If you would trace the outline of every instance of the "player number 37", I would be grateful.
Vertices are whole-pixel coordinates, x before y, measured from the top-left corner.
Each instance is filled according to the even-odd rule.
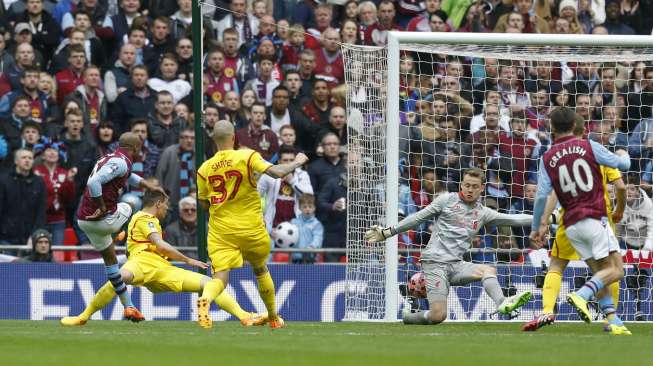
[[[562,192],[569,193],[574,197],[578,197],[578,189],[584,192],[590,192],[593,188],[593,176],[589,165],[586,160],[578,159],[573,162],[571,176],[567,165],[560,165],[558,172],[559,179]],[[583,178],[583,175],[587,180],[586,182]]]
[[[243,178],[242,174],[236,170],[229,170],[223,175],[212,175],[208,177],[208,181],[213,190],[216,195],[211,195],[210,200],[212,204],[219,204],[225,201],[234,199],[238,192]],[[233,181],[231,192],[230,194],[227,188],[227,181]]]

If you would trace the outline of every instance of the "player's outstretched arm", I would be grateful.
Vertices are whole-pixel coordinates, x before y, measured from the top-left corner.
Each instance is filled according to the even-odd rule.
[[[270,166],[264,173],[275,178],[282,178],[291,173],[296,169],[301,166],[308,162],[308,157],[302,153],[298,153],[292,163],[281,164]]]
[[[190,258],[186,256],[180,252],[175,248],[164,240],[158,232],[149,234],[148,239],[155,245],[158,252],[172,260],[179,261],[191,266],[197,267],[202,269],[206,269],[209,267],[206,263]]]
[[[444,194],[439,196],[425,208],[403,219],[394,227],[389,227],[383,228],[377,225],[372,226],[366,233],[364,237],[366,241],[371,243],[383,241],[392,236],[407,231],[440,214],[445,206],[450,195]]]
[[[609,167],[616,168],[623,171],[627,171],[630,167],[630,157],[626,151],[622,149],[617,150],[613,153],[599,143],[590,140],[590,142],[596,161],[601,165]]]

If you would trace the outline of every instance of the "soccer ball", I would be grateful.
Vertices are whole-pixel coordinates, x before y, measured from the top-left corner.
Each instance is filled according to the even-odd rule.
[[[289,222],[283,222],[276,226],[272,233],[272,237],[277,247],[284,248],[294,246],[298,243],[299,239],[299,231],[296,225]]]
[[[418,272],[413,275],[408,283],[409,295],[418,298],[426,298],[426,285],[423,272]]]

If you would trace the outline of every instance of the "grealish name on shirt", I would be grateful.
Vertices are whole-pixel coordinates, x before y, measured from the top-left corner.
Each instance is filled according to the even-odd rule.
[[[554,156],[552,156],[550,161],[549,164],[551,168],[555,168],[559,159],[570,154],[578,154],[582,156],[585,156],[587,152],[586,151],[583,147],[579,146],[572,146],[568,148],[563,148],[563,149],[556,152]]]

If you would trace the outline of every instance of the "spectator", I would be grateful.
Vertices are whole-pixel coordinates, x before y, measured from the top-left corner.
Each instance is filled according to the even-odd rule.
[[[233,28],[238,32],[239,38],[238,47],[241,47],[244,43],[248,43],[252,40],[254,36],[258,34],[259,20],[246,12],[246,0],[231,0],[229,7],[230,13],[218,22],[217,29],[218,35],[217,39],[221,39],[225,30],[229,28]]]
[[[175,52],[178,58],[179,68],[177,72],[178,78],[186,81],[190,82],[192,78],[193,58],[193,48],[192,50],[193,45],[191,40],[187,38],[180,38],[177,42]]]
[[[119,95],[125,91],[131,86],[130,69],[135,65],[136,59],[136,50],[134,46],[130,44],[124,44],[120,49],[118,58],[113,67],[106,72],[104,78],[104,89],[108,103],[112,103],[115,102]]]
[[[318,211],[318,217],[324,228],[324,237],[323,246],[326,248],[345,248],[346,236],[346,218],[347,204],[346,200],[349,182],[344,172],[335,176],[323,185],[318,192],[318,201],[317,205]],[[327,253],[324,258],[328,262],[338,262],[343,255],[342,253]]]
[[[499,67],[499,76],[498,89],[501,94],[501,97],[504,105],[512,111],[522,111],[529,103],[528,98],[525,94],[519,79],[517,68],[512,64],[512,60],[507,62],[501,63]],[[531,1],[529,0],[521,0],[524,1]]]
[[[324,80],[320,79],[316,79],[313,85],[313,88],[311,93],[312,97],[309,101],[305,102],[302,107],[302,111],[305,117],[313,123],[317,125],[323,125],[328,122],[329,114],[334,105],[331,101],[330,89],[328,87],[328,83]]]
[[[246,126],[249,122],[244,115],[240,113],[241,108],[239,96],[236,91],[230,91],[225,94],[224,99],[223,107],[220,114],[220,119],[228,120],[233,123],[236,130]],[[274,104],[274,98],[273,100],[273,106]]]
[[[215,125],[220,119],[219,113],[219,109],[214,103],[210,103],[205,105],[204,109],[203,128],[203,135],[205,146],[205,155],[207,159],[213,156],[216,152],[217,148],[213,139],[212,140],[213,129]]]
[[[289,41],[282,46],[282,50],[281,67],[284,72],[291,70],[295,70],[298,68],[300,52],[304,50],[305,36],[305,32],[303,26],[300,24],[294,24],[289,30]]]
[[[251,111],[252,115],[251,120],[247,127],[244,127],[236,131],[236,140],[241,147],[247,147],[259,152],[265,160],[269,160],[278,152],[278,138],[276,135],[268,126],[264,125],[266,114],[266,107],[261,103],[257,102],[252,105]]]
[[[88,30],[93,32],[103,41],[111,41],[113,37],[113,32],[110,27],[106,27],[104,23],[107,12],[107,3],[101,4],[99,0],[79,0],[79,2],[74,9],[71,5],[70,11],[64,14],[61,23],[61,28],[66,35],[73,26],[77,26],[76,20],[76,15],[81,12],[88,14],[89,18],[88,23],[92,28]]]
[[[413,17],[408,23],[406,27],[406,31],[416,32],[414,31],[423,32],[430,32],[431,30],[429,18],[429,15],[434,13],[438,10],[440,10],[442,1],[440,0],[425,0],[424,3],[424,8],[420,15]]]
[[[297,226],[299,230],[299,241],[296,247],[303,249],[311,248],[314,249],[321,248],[324,235],[324,228],[320,222],[315,216],[316,206],[315,197],[309,193],[304,193],[299,198],[299,207],[302,212],[290,221]],[[311,264],[315,262],[315,253],[293,253],[291,257],[292,263],[299,264]]]
[[[279,132],[279,137],[281,146],[290,146],[294,147],[296,142],[296,134],[294,128],[290,125],[285,125],[283,126],[282,126]]]
[[[354,20],[347,19],[349,20],[344,20],[340,28],[339,35],[340,33],[341,42],[344,44],[359,45],[363,43],[360,36],[359,27],[358,23]],[[353,0],[352,1],[349,3],[353,3]]]
[[[262,58],[257,62],[258,68],[258,74],[256,78],[248,81],[243,89],[250,89],[255,91],[258,101],[262,103],[267,107],[271,106],[272,100],[273,90],[280,85],[279,81],[273,78],[272,74],[275,65],[273,60],[268,58]]]
[[[208,69],[204,74],[208,81],[205,92],[206,96],[219,106],[221,106],[226,93],[230,91],[238,92],[239,88],[234,73],[229,76],[225,73],[225,64],[224,55],[222,51],[218,49],[214,49],[208,53]]]
[[[61,244],[56,244],[56,239],[53,244],[53,236],[47,230],[43,229],[36,229],[30,237],[30,240],[32,245],[32,249],[29,255],[22,259],[28,262],[54,262],[51,246],[53,245],[63,245]]]
[[[17,97],[14,101],[11,114],[7,117],[0,120],[0,136],[2,136],[7,146],[7,154],[3,164],[5,168],[11,165],[13,161],[13,151],[21,147],[21,131],[25,122],[30,121],[30,99],[26,96],[22,95]]]
[[[20,79],[21,88],[4,95],[0,100],[0,116],[5,118],[10,115],[11,107],[19,96],[25,96],[30,104],[30,116],[32,120],[43,124],[48,118],[50,114],[49,108],[50,104],[45,94],[38,90],[39,78],[40,73],[37,68],[29,67],[24,70]]]
[[[44,72],[40,72],[39,77],[38,90],[44,93],[45,96],[48,101],[48,108],[51,112],[46,122],[49,122],[56,119],[59,112],[58,107],[55,103],[56,103],[57,86],[54,78],[51,74]]]
[[[446,13],[442,10],[438,10],[433,13],[429,15],[430,32],[448,32],[450,29],[446,22],[448,18]]]
[[[104,26],[112,29],[114,37],[120,43],[134,23],[134,20],[141,15],[139,9],[141,5],[139,0],[118,0],[120,8],[117,14],[106,18]]]
[[[173,95],[164,90],[158,93],[156,97],[155,108],[153,112],[148,115],[148,126],[150,141],[161,150],[178,142],[180,132],[188,125],[184,120],[175,115],[174,110]]]
[[[302,96],[300,94],[303,86],[303,82],[298,71],[289,71],[285,73],[285,79],[283,85],[288,89],[289,93],[289,107],[293,110],[299,110]]]
[[[564,0],[559,3],[558,10],[559,8],[559,12],[558,12],[561,19],[564,19],[569,22],[569,34],[581,34],[585,33],[581,23],[577,16],[578,12],[578,5],[577,1],[573,0]]]
[[[364,38],[364,43],[367,45],[386,46],[388,31],[393,30],[403,30],[402,27],[395,23],[395,17],[396,15],[395,6],[393,2],[389,0],[382,0],[378,6],[378,21],[370,25],[365,29]]]
[[[237,30],[233,28],[227,28],[223,33],[222,38],[222,42],[224,57],[224,74],[234,77],[241,78],[238,76],[243,62],[239,50],[239,34]]]
[[[319,50],[321,48],[320,39],[323,32],[332,25],[333,19],[333,8],[330,4],[324,3],[319,3],[315,9],[315,20],[314,24],[301,24],[307,29],[308,37],[306,37],[305,46],[309,49]]]
[[[179,137],[179,143],[166,148],[161,155],[156,171],[156,178],[166,190],[169,194],[170,202],[170,207],[175,207],[179,201],[181,197],[186,197],[191,191],[195,184],[195,175],[194,154],[195,134],[193,129],[187,128],[181,131]]]
[[[15,67],[15,61],[14,57],[11,53],[6,50],[6,42],[4,37],[0,37],[0,73],[6,73],[10,68]]]
[[[469,5],[457,31],[460,32],[471,32],[480,33],[491,32],[491,30],[487,28],[487,16],[485,10],[484,4],[481,2],[477,2],[477,3]],[[429,2],[430,1],[426,1],[427,7]]]
[[[317,52],[315,60],[316,66],[314,72],[317,78],[326,80],[331,88],[335,87],[344,81],[344,69],[342,55],[340,51],[340,35],[334,28],[328,28],[323,32],[322,39],[323,48]]]
[[[330,110],[328,123],[322,126],[321,125],[321,130],[318,134],[318,140],[320,140],[323,135],[330,132],[336,134],[341,142],[341,145],[346,146],[348,139],[348,128],[346,124],[346,112],[344,108],[339,106],[335,106]]]
[[[534,181],[526,181],[523,190],[524,194],[523,198],[514,198],[515,202],[511,205],[509,214],[526,214],[533,215],[534,202],[537,189],[537,183]],[[530,244],[529,237],[531,230],[530,226],[526,226],[524,227],[513,227],[512,231],[515,236],[517,246],[521,249],[530,248]]]
[[[75,192],[83,192],[86,187],[87,181],[98,158],[96,147],[90,138],[84,138],[82,131],[84,124],[82,112],[78,109],[73,109],[65,112],[64,130],[60,137],[67,155],[67,160],[61,164],[64,169],[70,169],[77,168],[77,173],[75,176]],[[76,208],[77,202],[72,207],[68,207],[67,217],[70,219]],[[78,195],[77,200],[82,197]]]
[[[332,133],[328,133],[322,137],[320,145],[322,149],[323,153],[322,157],[311,162],[308,167],[308,172],[313,190],[319,198],[321,190],[329,180],[339,177],[341,174],[346,172],[345,162],[340,155],[340,142],[338,136]]]
[[[19,90],[22,86],[20,81],[25,70],[29,68],[34,68],[38,70],[38,67],[43,63],[37,62],[33,47],[28,43],[20,43],[15,49],[14,55],[16,63],[5,71],[5,75],[3,75],[8,81],[11,87],[11,90]]]
[[[158,77],[153,78],[148,80],[148,85],[153,89],[157,91],[165,90],[169,92],[173,95],[174,103],[178,102],[187,96],[191,91],[191,87],[190,82],[176,78],[179,67],[179,63],[177,57],[173,54],[165,54],[160,61],[159,72]]]
[[[76,90],[76,88],[84,83],[83,73],[87,61],[83,45],[75,44],[69,47],[68,52],[68,67],[65,69],[56,73],[55,77],[57,85],[57,93],[56,98],[57,102],[62,104],[67,96]]]
[[[272,106],[266,110],[266,125],[271,128],[274,133],[278,135],[282,126],[291,124],[291,114],[288,108],[289,104],[289,91],[284,85],[279,85],[272,92]]]
[[[129,121],[135,118],[146,118],[154,109],[155,101],[157,93],[153,89],[148,86],[148,72],[146,67],[142,65],[135,65],[131,71],[131,84],[124,93],[120,93],[112,109],[112,116],[111,120],[114,121],[119,132],[127,131]]]
[[[43,11],[43,0],[26,0],[27,5],[26,9],[23,13],[18,15],[13,21],[16,23],[27,23],[31,26],[29,28],[32,33],[32,45],[41,52],[45,60],[51,60],[55,46],[59,43],[60,37],[60,30],[58,25],[48,12]]]
[[[301,196],[305,194],[313,195],[313,191],[309,175],[301,168],[297,168],[294,172],[283,178],[273,178],[266,175],[262,175],[257,184],[257,190],[262,197],[266,197],[265,201],[264,216],[266,225],[268,232],[272,233],[273,228],[282,222],[291,221],[292,219],[301,215],[300,202]],[[283,164],[293,162],[297,152],[295,149],[289,146],[282,146],[279,151],[279,159],[278,164]]]
[[[175,52],[175,40],[171,33],[170,26],[171,22],[169,18],[164,16],[159,16],[154,19],[150,28],[151,37],[150,42],[146,47],[144,62],[150,72],[154,72],[161,57],[165,54]]]
[[[0,241],[4,244],[25,245],[34,229],[44,228],[46,224],[46,189],[42,178],[34,174],[33,170],[34,156],[30,150],[19,149],[14,152],[15,168],[3,174],[0,178],[0,213]]]
[[[38,123],[31,121],[26,121],[23,125],[21,129],[21,147],[29,150],[33,152],[34,146],[40,141],[42,133],[41,127]]]
[[[628,249],[643,250],[653,251],[653,202],[642,188],[640,188],[640,181],[638,175],[632,174],[627,176],[626,194],[626,206],[623,219],[617,225],[618,236]]]
[[[178,215],[179,219],[172,222],[166,226],[164,234],[164,239],[173,245],[179,247],[197,247],[196,237],[197,219],[197,214],[196,199],[191,196],[186,196],[179,201],[178,208]],[[186,250],[181,252],[185,254],[185,255],[193,258],[197,258],[197,251],[193,250]]]
[[[532,16],[533,0],[519,0],[514,2],[514,10],[522,16],[524,25],[523,33],[550,33],[549,25],[545,19],[546,15],[541,12],[539,7],[535,7],[536,12]],[[494,28],[494,32],[504,33],[508,26],[508,18],[509,14],[503,14],[498,19]]]
[[[536,179],[537,165],[536,167],[537,149],[538,141],[534,138],[530,138],[526,135],[527,123],[523,112],[516,112],[511,115],[511,132],[501,132],[499,136],[499,151],[503,156],[512,158],[514,170],[512,176],[511,197],[521,197],[524,193],[524,188],[523,184],[530,179]]]
[[[96,66],[91,65],[85,69],[83,75],[84,79],[84,83],[76,88],[65,100],[73,99],[77,101],[81,108],[84,118],[84,123],[86,127],[91,126],[87,132],[93,132],[99,123],[108,119],[108,109],[107,102],[101,87],[101,78],[100,69]]]
[[[88,14],[81,12],[76,15],[76,19],[75,23],[79,25],[72,29],[69,33],[68,38],[64,39],[54,52],[54,56],[49,65],[49,70],[54,73],[58,72],[68,67],[69,50],[71,46],[76,45],[82,46],[84,50],[86,59],[92,64],[99,65],[106,63],[104,48],[101,41],[95,36],[88,19]]]
[[[118,137],[114,125],[111,121],[104,121],[106,122],[101,122],[96,130],[95,142],[97,143],[97,156],[103,156],[107,154],[112,150],[113,145],[116,141]]]
[[[182,119],[188,124],[190,121],[190,111],[189,106],[185,104],[180,102],[180,103],[175,104],[174,111],[178,117]]]
[[[299,94],[300,97],[310,97],[313,86],[316,80],[314,73],[316,66],[316,58],[315,54],[313,50],[306,49],[300,52],[299,59],[299,69],[298,69],[301,82],[302,82],[301,88]]]
[[[618,0],[605,0],[605,11],[606,17],[605,22],[601,25],[605,27],[610,35],[634,35],[635,33],[634,29],[629,26],[630,25],[625,24],[621,18],[624,11],[622,3]]]
[[[60,160],[66,160],[66,154],[62,147],[63,143],[53,141],[49,139],[44,139],[43,142],[34,147],[35,156],[43,155],[42,164],[38,165],[34,168],[34,173],[42,178],[45,184],[47,201],[46,206],[46,228],[52,235],[51,244],[56,245],[64,245],[64,231],[66,227],[65,211],[66,207],[71,207],[75,201],[75,189],[74,180],[77,172],[76,167],[68,170],[60,167]]]
[[[190,26],[192,22],[192,0],[177,0],[178,10],[170,17],[172,26],[171,25],[172,34],[175,39],[178,39],[186,35]]]

